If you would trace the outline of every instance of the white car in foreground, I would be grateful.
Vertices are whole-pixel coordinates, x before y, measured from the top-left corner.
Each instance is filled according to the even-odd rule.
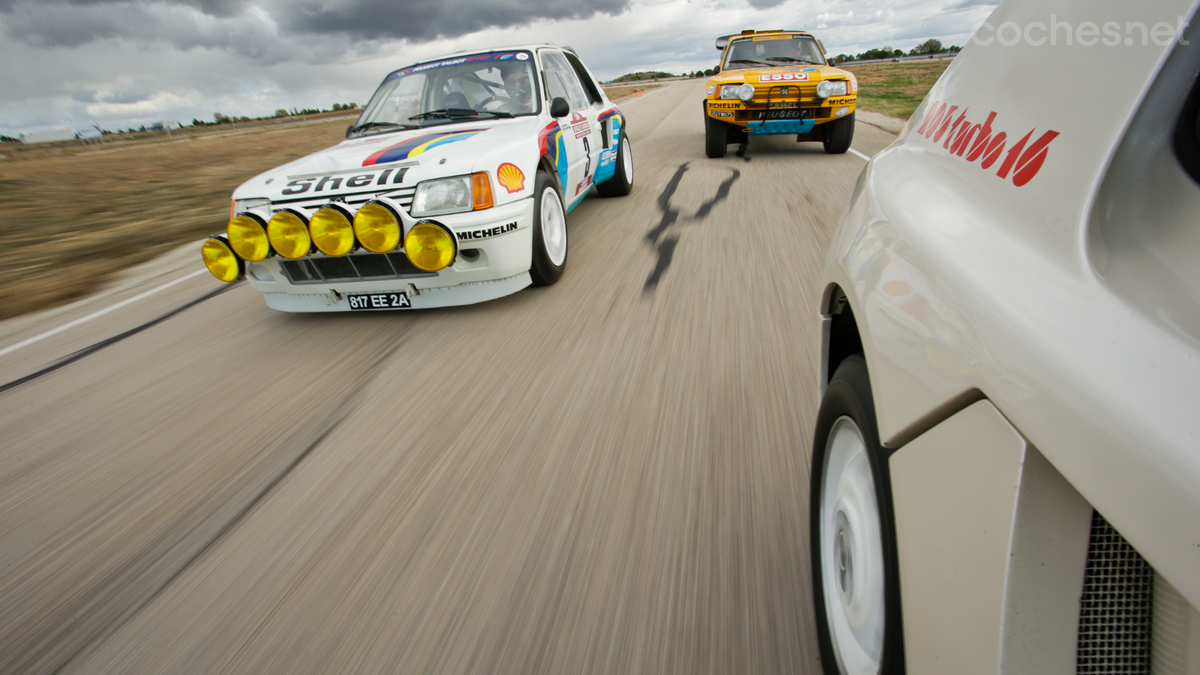
[[[823,667],[827,674],[1110,673],[1200,674],[1200,227],[1199,31],[1192,25],[1196,0],[1129,3],[1112,0],[1005,1],[1001,4],[939,80],[897,140],[867,164],[828,252],[823,300],[823,395],[812,452],[811,532],[817,620]]]
[[[458,54],[402,68],[388,75],[342,143],[252,178],[234,191],[231,219],[225,235],[211,237],[203,246],[204,264],[221,281],[247,279],[273,309],[301,312],[426,308],[474,303],[508,295],[530,285],[549,285],[561,277],[568,255],[566,216],[593,188],[603,197],[629,194],[634,168],[623,116],[572,50],[546,44]]]

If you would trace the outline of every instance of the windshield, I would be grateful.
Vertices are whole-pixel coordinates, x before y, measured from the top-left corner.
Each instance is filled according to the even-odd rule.
[[[825,60],[815,39],[808,37],[796,37],[788,36],[757,37],[733,42],[728,50],[724,69],[731,69],[770,66],[779,66],[799,63],[815,65],[826,65]]]
[[[356,129],[376,128],[385,132],[391,127],[400,128],[476,120],[480,117],[505,117],[536,114],[540,111],[531,56],[527,51],[461,56],[418,65],[391,73],[376,92],[358,120]]]

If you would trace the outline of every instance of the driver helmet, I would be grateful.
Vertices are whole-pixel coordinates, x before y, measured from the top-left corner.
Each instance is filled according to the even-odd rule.
[[[500,66],[502,78],[509,95],[513,102],[526,106],[530,105],[532,98],[532,88],[527,67],[522,63],[505,63]]]

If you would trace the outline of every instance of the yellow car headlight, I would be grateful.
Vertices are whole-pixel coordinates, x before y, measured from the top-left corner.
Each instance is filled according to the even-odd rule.
[[[421,271],[436,272],[453,264],[457,253],[456,237],[444,226],[433,221],[420,221],[409,230],[404,241],[404,250],[411,263]]]
[[[285,257],[294,260],[302,258],[308,254],[311,249],[311,240],[309,235],[307,218],[301,212],[290,210],[284,210],[274,214],[268,222],[267,231],[269,242],[276,252]]]
[[[393,251],[399,244],[401,231],[400,222],[395,212],[383,203],[371,201],[361,207],[354,216],[353,229],[359,243],[368,250],[375,253],[387,253]]]
[[[264,260],[270,254],[270,246],[266,231],[266,223],[257,215],[250,213],[241,213],[229,222],[227,228],[227,235],[230,246],[235,253],[246,261],[257,262]]]
[[[309,230],[313,242],[319,250],[327,255],[336,257],[345,256],[353,250],[355,245],[354,233],[349,214],[343,207],[335,204],[330,204],[317,211],[312,217],[309,224]]]
[[[233,251],[224,237],[212,236],[202,246],[202,258],[207,269],[219,280],[225,282],[232,282],[242,277],[244,273],[244,263]]]

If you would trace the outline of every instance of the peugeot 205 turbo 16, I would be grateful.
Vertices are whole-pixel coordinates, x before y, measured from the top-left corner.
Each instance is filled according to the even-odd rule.
[[[1200,50],[1196,0],[1130,3],[1113,0],[1006,1],[1000,4],[937,82],[895,142],[866,164],[831,243],[824,272],[822,394],[812,449],[810,523],[818,636],[825,674],[990,674],[1200,673],[1200,237]]]
[[[632,154],[623,116],[572,50],[548,45],[453,55],[390,72],[340,144],[252,178],[235,190],[227,232],[206,240],[201,251],[207,268],[221,281],[247,280],[274,310],[310,312],[423,308],[468,304],[498,298],[532,285],[552,285],[562,274],[568,258],[567,214],[594,188],[602,196],[627,195],[633,186]]]
[[[857,81],[853,74],[829,65],[822,46],[810,33],[796,31],[763,31],[745,30],[740,34],[718,38],[715,46],[724,53],[716,75],[708,81],[704,103],[707,157],[725,157],[728,144],[744,143],[749,135],[796,135],[798,142],[822,142],[827,153],[844,154],[851,145],[854,129],[854,114],[857,98]]]

